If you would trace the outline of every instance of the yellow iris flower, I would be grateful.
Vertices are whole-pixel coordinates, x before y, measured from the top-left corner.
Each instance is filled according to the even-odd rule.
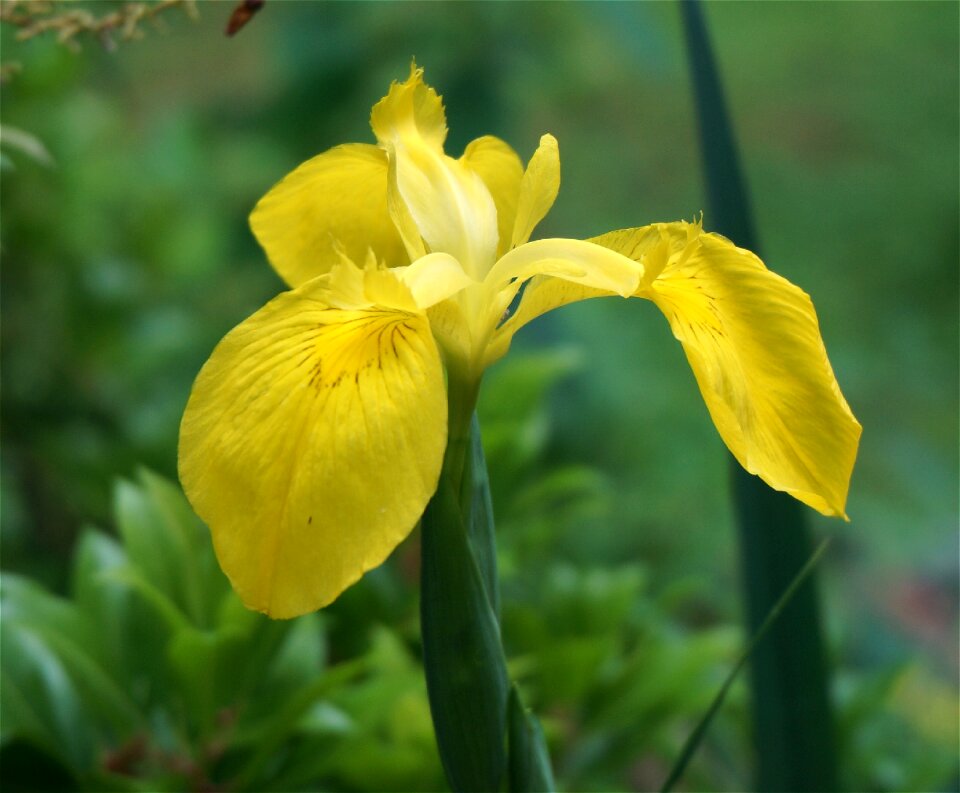
[[[246,605],[275,617],[292,617],[327,605],[366,571],[380,565],[416,524],[438,484],[449,433],[462,440],[484,369],[507,352],[514,333],[537,315],[575,300],[610,295],[647,298],[661,309],[684,348],[713,421],[730,450],[747,470],[825,514],[842,516],[861,429],[836,384],[807,294],[767,269],[755,255],[692,223],[674,222],[612,232],[586,241],[562,239],[527,240],[555,201],[561,179],[557,141],[545,134],[526,168],[508,144],[489,135],[472,141],[458,160],[443,153],[446,125],[442,100],[415,69],[372,109],[371,122],[378,144],[348,144],[331,149],[299,166],[259,201],[250,218],[253,231],[289,288],[226,335],[197,376],[180,429],[179,470],[185,493],[210,528],[221,565]],[[525,284],[517,310],[505,320],[506,312]]]

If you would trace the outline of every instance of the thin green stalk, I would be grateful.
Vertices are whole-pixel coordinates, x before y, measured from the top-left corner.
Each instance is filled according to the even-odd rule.
[[[701,742],[713,718],[722,705],[730,688],[735,681],[743,667],[761,641],[819,562],[829,545],[831,539],[825,538],[820,544],[774,605],[753,637],[734,665],[708,709],[688,738],[670,774],[661,789],[663,793],[669,793],[680,779]]]

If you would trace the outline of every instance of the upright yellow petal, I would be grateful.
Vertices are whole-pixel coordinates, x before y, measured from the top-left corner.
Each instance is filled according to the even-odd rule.
[[[540,144],[530,161],[522,178],[511,244],[513,248],[526,242],[539,222],[546,216],[556,199],[560,185],[560,161],[557,141],[552,135],[546,134],[541,137]]]
[[[727,446],[745,469],[824,514],[845,517],[845,503],[861,430],[839,389],[823,345],[813,305],[806,293],[767,269],[754,254],[717,235],[702,233],[696,224],[672,223],[614,232],[593,240],[644,263],[646,274],[637,295],[651,299],[665,313],[675,337],[682,343],[712,418]]]
[[[355,261],[363,261],[370,248],[379,259],[398,264],[409,263],[402,242],[387,209],[388,166],[386,154],[376,146],[363,144],[349,144],[333,148],[303,163],[275,186],[258,202],[250,217],[250,225],[274,268],[290,286],[295,287],[328,271],[337,260],[338,247]]]
[[[374,107],[371,118],[372,126],[380,144],[390,160],[391,209],[393,216],[403,230],[408,250],[414,252],[406,214],[396,201],[399,196],[431,252],[447,253],[455,257],[472,277],[478,278],[492,266],[497,251],[498,234],[496,206],[482,178],[462,161],[455,160],[444,154],[442,146],[446,133],[442,104],[436,92],[422,82],[422,70],[414,68],[406,83],[392,85],[389,94]]]
[[[497,257],[502,256],[511,246],[514,222],[524,169],[519,156],[507,143],[493,136],[484,136],[469,143],[460,161],[480,176],[492,197],[497,211],[498,238]]]
[[[440,358],[424,315],[396,311],[331,309],[317,298],[323,292],[314,282],[276,298],[229,333],[216,348],[196,379],[180,428],[179,475],[191,504],[211,528],[219,562],[247,606],[279,618],[295,616],[325,606],[367,570],[379,565],[414,526],[436,488],[446,441],[446,396]]]
[[[371,112],[371,127],[383,148],[388,148],[396,137],[421,139],[425,145],[437,150],[442,150],[447,133],[445,114],[441,99],[434,89],[423,82],[423,68],[417,68],[414,62],[411,66],[410,75],[404,83],[392,83],[387,95],[374,106]]]
[[[400,192],[397,173],[397,157],[389,157],[387,204],[389,214],[400,236],[407,254],[408,259],[412,262],[425,255],[426,251],[421,234],[416,222]]]
[[[459,260],[473,277],[478,278],[491,267],[495,259],[498,238],[496,209],[491,196],[481,178],[463,164],[414,141],[399,141],[388,154],[396,160],[397,188],[430,251],[447,253]]]

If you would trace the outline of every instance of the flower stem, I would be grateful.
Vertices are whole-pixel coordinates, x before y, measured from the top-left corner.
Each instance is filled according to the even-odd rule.
[[[480,382],[449,373],[449,426],[448,447],[438,488],[422,519],[421,627],[428,694],[440,755],[448,781],[454,791],[500,791],[506,778],[511,791],[545,791],[554,789],[544,738],[535,717],[523,708],[518,692],[509,683],[499,624],[499,593],[493,513],[478,421],[474,412]]]
[[[471,452],[471,443],[475,410],[479,393],[480,379],[467,376],[450,367],[448,373],[448,443],[443,465],[443,477],[447,478],[457,494],[462,494],[464,468]]]

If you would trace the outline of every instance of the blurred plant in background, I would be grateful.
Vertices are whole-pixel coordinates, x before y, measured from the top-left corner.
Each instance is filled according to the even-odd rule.
[[[673,7],[653,4],[458,4],[270,4],[233,40],[222,37],[228,6],[202,5],[197,25],[172,12],[168,31],[109,53],[90,45],[77,56],[47,36],[17,43],[16,30],[1,24],[3,56],[23,66],[3,90],[2,126],[27,132],[50,152],[54,166],[41,165],[1,132],[2,177],[3,551],[3,585],[3,776],[12,791],[39,751],[87,787],[175,788],[236,778],[251,762],[255,731],[272,729],[275,742],[246,787],[423,788],[442,786],[417,657],[415,601],[416,551],[408,546],[316,620],[272,628],[239,610],[210,561],[209,546],[169,483],[147,473],[111,493],[111,482],[144,466],[174,476],[176,428],[193,376],[218,337],[279,289],[244,223],[250,209],[275,178],[332,141],[362,139],[368,107],[414,55],[442,75],[455,151],[477,129],[520,141],[550,130],[565,142],[565,187],[546,226],[582,237],[644,218],[691,216],[703,208],[685,73]],[[917,790],[957,788],[957,350],[958,12],[953,4],[798,6],[710,6],[770,263],[812,292],[844,391],[867,427],[847,528],[841,528],[823,578],[836,666],[843,780],[848,789]],[[528,702],[542,715],[562,786],[577,790],[655,787],[720,681],[739,644],[725,463],[681,357],[655,315],[601,300],[546,317],[524,340],[531,356],[491,371],[480,410],[498,515],[507,650]],[[747,783],[749,759],[744,692],[736,689],[687,777],[691,787],[740,789]],[[133,523],[194,548],[200,607],[131,536]],[[232,667],[264,670],[232,691],[200,684],[226,652]],[[133,625],[97,616],[98,603],[125,610]],[[579,344],[565,353],[536,353],[546,339]],[[90,521],[119,529],[121,539],[77,529]],[[276,699],[309,703],[280,715]],[[617,325],[623,342],[609,344],[609,325]]]
[[[321,614],[279,623],[245,610],[218,569],[205,528],[196,519],[177,487],[144,469],[133,482],[120,480],[113,491],[117,540],[93,527],[84,528],[75,550],[67,598],[55,596],[25,577],[7,573],[3,583],[2,731],[4,779],[10,789],[161,790],[308,790],[431,790],[444,788],[417,651],[415,583],[405,565],[416,557],[409,554],[374,573],[372,591],[347,595]],[[737,632],[722,626],[691,632],[672,616],[686,600],[681,590],[652,601],[642,567],[634,563],[615,570],[579,570],[567,563],[538,564],[549,538],[540,532],[540,540],[508,545],[515,565],[505,633],[515,648],[514,667],[549,717],[549,737],[558,748],[563,778],[572,789],[604,789],[631,773],[646,787],[658,783],[674,752],[678,719],[694,719],[708,704],[724,662],[737,649]],[[522,437],[491,460],[536,459],[543,450],[545,416],[540,396],[563,363],[545,358],[518,362],[502,383],[521,399],[522,411],[511,410],[510,437]],[[573,507],[596,498],[597,475],[581,470],[556,473],[547,497],[527,489],[523,499],[544,520],[556,498]],[[708,757],[720,776],[732,771]],[[529,473],[529,463],[514,469],[519,476]]]
[[[78,37],[89,36],[97,40],[104,48],[111,50],[117,47],[115,35],[125,40],[142,38],[144,34],[141,26],[145,23],[152,23],[155,28],[161,29],[161,15],[172,8],[179,7],[191,18],[197,18],[196,0],[157,0],[153,3],[137,2],[128,2],[99,16],[76,3],[57,3],[46,0],[5,0],[0,7],[0,21],[19,28],[18,40],[26,40],[49,33],[54,33],[57,43],[65,45],[76,53],[81,49]]]

